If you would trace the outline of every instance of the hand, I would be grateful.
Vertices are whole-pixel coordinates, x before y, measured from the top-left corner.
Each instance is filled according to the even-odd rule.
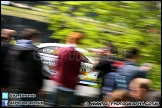
[[[146,71],[149,71],[153,68],[150,67],[142,66],[139,68]]]

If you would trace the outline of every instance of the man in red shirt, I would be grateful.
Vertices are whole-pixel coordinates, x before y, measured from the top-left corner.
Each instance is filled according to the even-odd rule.
[[[74,32],[69,34],[66,40],[66,44],[68,44],[72,46],[73,47],[64,47],[58,48],[58,60],[57,62],[54,70],[58,73],[56,78],[54,79],[56,83],[56,91],[54,99],[54,106],[66,106],[70,107],[71,106],[73,102],[75,89],[79,81],[79,77],[78,76],[80,72],[80,70],[82,59],[81,54],[77,51],[75,49],[76,46],[80,39],[81,39],[82,35],[83,34],[76,32]],[[63,101],[64,100],[66,101]]]
[[[59,48],[58,51],[59,51],[58,55],[58,59],[55,69],[58,73],[58,75],[55,81],[56,81],[58,86],[66,87],[71,89],[75,90],[76,84],[77,86],[79,79],[78,81],[78,77],[80,70],[79,72],[81,65],[82,59],[80,53],[77,51],[72,47],[65,47],[63,48]]]

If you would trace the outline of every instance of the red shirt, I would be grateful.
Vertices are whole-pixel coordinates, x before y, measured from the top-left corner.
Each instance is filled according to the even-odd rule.
[[[57,85],[73,89],[75,89],[76,85],[77,85],[79,80],[78,76],[80,72],[81,62],[82,62],[82,58],[79,52],[77,51],[72,47],[67,47],[63,48],[59,48],[58,51],[58,60],[56,64],[55,70],[58,72],[57,77],[55,81],[57,82]]]

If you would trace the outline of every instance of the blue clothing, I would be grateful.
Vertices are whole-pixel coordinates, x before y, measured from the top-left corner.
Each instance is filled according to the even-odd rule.
[[[33,46],[33,41],[32,40],[28,40],[22,39],[24,40],[17,40],[17,45],[20,46],[25,47],[29,47]]]
[[[120,75],[125,76],[125,79],[127,83],[128,86],[130,82],[135,78],[146,78],[146,74],[147,72],[141,69],[137,66],[135,62],[129,61],[125,61],[125,65],[119,68],[117,71],[119,74]]]

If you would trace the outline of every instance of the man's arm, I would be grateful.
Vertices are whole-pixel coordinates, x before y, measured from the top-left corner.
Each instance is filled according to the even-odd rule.
[[[147,74],[147,71],[139,69],[138,71],[137,78],[146,78]]]
[[[139,66],[138,74],[137,74],[139,78],[146,78],[147,74],[152,68],[152,66],[150,67],[145,66],[141,66],[140,68]]]
[[[150,71],[150,67],[149,69],[144,67],[139,67],[137,75],[138,78],[146,78],[147,77],[147,73]]]

